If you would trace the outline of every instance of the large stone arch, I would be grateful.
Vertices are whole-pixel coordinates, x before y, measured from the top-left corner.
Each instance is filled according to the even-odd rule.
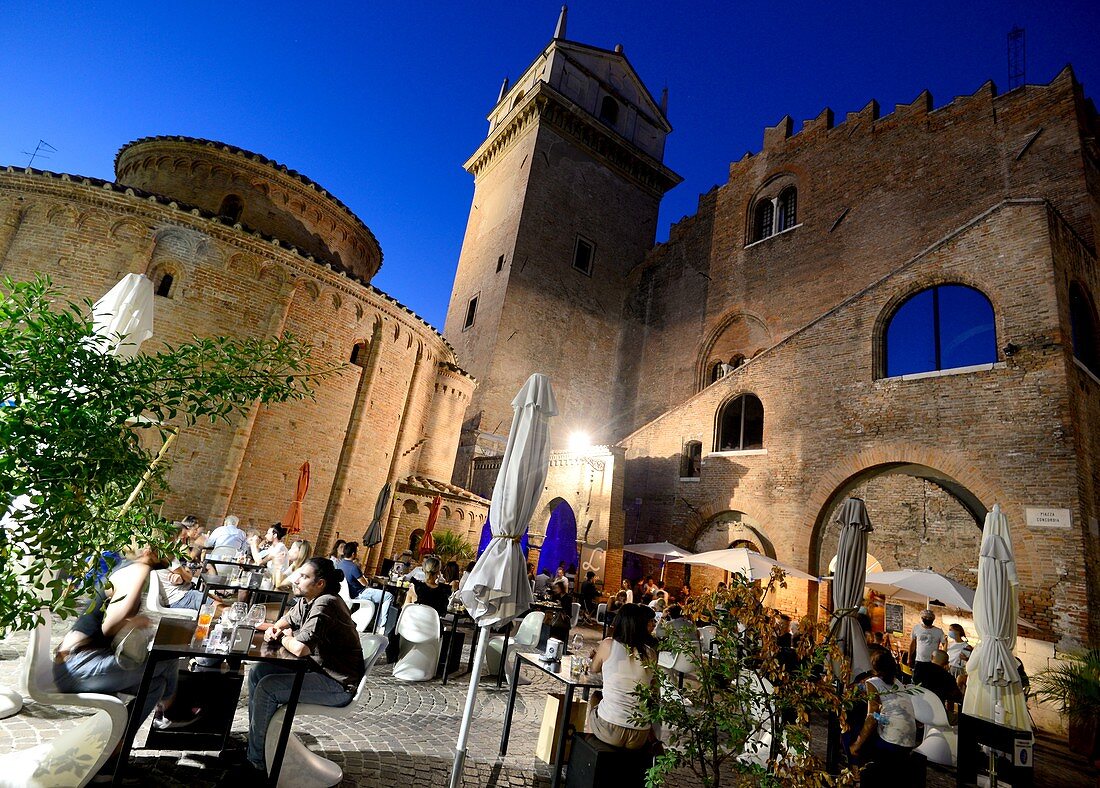
[[[837,503],[861,485],[876,477],[892,474],[909,476],[924,480],[947,492],[965,509],[979,529],[992,502],[1007,500],[1002,493],[978,472],[972,464],[947,452],[925,447],[905,449],[880,447],[853,456],[836,463],[822,478],[808,502],[810,512],[816,512],[809,545],[808,572],[821,575],[821,548],[829,514]]]

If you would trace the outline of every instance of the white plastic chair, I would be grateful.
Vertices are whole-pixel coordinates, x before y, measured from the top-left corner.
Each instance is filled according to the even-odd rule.
[[[352,598],[350,594],[350,588],[346,578],[341,580],[339,592],[339,596],[346,604],[356,625],[357,630],[363,633],[367,632],[375,614],[376,607],[373,601],[368,599]]]
[[[0,785],[4,788],[45,788],[49,786],[85,786],[95,776],[123,736],[127,722],[127,709],[125,701],[112,695],[93,693],[60,693],[53,680],[53,660],[51,650],[51,618],[48,610],[42,610],[44,621],[32,631],[25,658],[23,675],[28,695],[39,704],[72,706],[93,709],[94,713],[42,744],[0,756]]]
[[[436,610],[426,605],[412,604],[403,608],[397,623],[396,631],[400,638],[400,649],[398,659],[394,666],[393,678],[404,681],[429,681],[435,676],[442,644],[439,615]]]
[[[906,687],[905,693],[910,697],[916,720],[924,725],[924,736],[922,741],[915,749],[920,752],[931,762],[946,766],[955,766],[957,759],[957,734],[950,724],[944,704],[937,695],[928,689],[919,685]]]
[[[542,611],[536,611],[530,613],[523,618],[514,636],[508,638],[508,653],[510,660],[506,676],[510,680],[512,666],[514,666],[515,654],[519,649],[528,650],[538,645],[546,613]],[[505,635],[496,635],[491,638],[486,647],[486,666],[490,675],[495,675],[499,672],[501,655]],[[521,683],[531,683],[526,680],[521,678]]]
[[[337,764],[308,749],[292,731],[288,739],[278,783],[279,788],[328,788],[339,784],[343,778],[342,768]],[[311,704],[299,704],[296,709],[294,722],[304,715],[318,715],[337,719],[347,717],[356,712],[366,688],[368,676],[388,640],[386,636],[379,634],[360,634],[360,641],[364,652],[365,672],[350,703],[346,706],[336,707]],[[280,706],[273,716],[265,738],[265,762],[269,773],[277,747],[285,712],[285,706]]]
[[[574,602],[572,605],[572,611],[570,623],[571,628],[575,628],[578,624],[581,611],[581,607],[580,603]]]
[[[597,624],[602,626],[605,625],[608,606],[608,603],[599,603],[596,609],[595,620]]]
[[[167,598],[164,590],[163,582],[157,570],[149,572],[148,588],[146,596],[146,606],[147,612],[164,617],[193,620],[197,618],[198,611],[185,608],[171,608],[166,602]]]

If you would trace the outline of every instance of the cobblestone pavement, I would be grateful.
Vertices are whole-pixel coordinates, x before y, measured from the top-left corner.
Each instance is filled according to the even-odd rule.
[[[343,766],[345,777],[341,785],[386,788],[434,788],[447,785],[468,681],[466,675],[443,686],[439,681],[411,684],[395,681],[387,665],[374,668],[365,702],[349,717],[341,720],[304,716],[295,720],[294,729],[306,745]],[[549,786],[550,768],[534,757],[545,694],[555,689],[555,681],[536,677],[533,683],[519,688],[507,758],[497,759],[507,692],[488,680],[481,682],[475,719],[472,725],[463,785],[471,788],[483,786]],[[222,785],[226,766],[213,754],[135,749],[131,772],[139,784],[184,788]],[[32,746],[71,725],[82,711],[39,706],[31,701],[19,715],[0,722],[0,753]],[[1037,751],[1037,785],[1070,788],[1097,785],[1095,773],[1063,750],[1041,745]],[[16,688],[27,637],[19,632],[0,643],[0,683]],[[243,697],[232,726],[233,737],[243,742],[247,729],[247,705]],[[927,785],[933,788],[954,786],[954,775],[930,768]],[[687,775],[668,781],[669,788],[697,784]],[[595,641],[596,632],[585,632],[590,643]],[[138,733],[138,746],[144,741],[145,729]]]

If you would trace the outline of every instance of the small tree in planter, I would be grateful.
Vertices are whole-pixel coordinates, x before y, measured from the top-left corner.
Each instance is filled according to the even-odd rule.
[[[838,649],[828,639],[828,627],[804,618],[790,650],[780,646],[776,613],[761,603],[773,584],[785,585],[782,572],[776,569],[764,590],[736,575],[725,590],[689,602],[687,613],[716,627],[710,658],[702,657],[698,641],[676,628],[662,643],[663,650],[695,659],[698,669],[679,689],[677,680],[654,665],[656,687],[639,687],[643,708],[643,720],[660,725],[666,732],[666,749],[649,772],[647,786],[661,786],[670,773],[682,769],[691,770],[705,788],[719,788],[724,785],[783,786],[853,785],[858,777],[850,770],[831,776],[812,752],[808,725],[811,713],[844,713],[855,697],[844,676],[838,683],[830,668],[843,662]]]
[[[444,565],[450,561],[456,561],[460,563],[476,558],[476,548],[464,539],[460,534],[451,531],[441,530],[433,532],[434,546],[434,552],[440,559]]]
[[[44,278],[26,283],[3,282],[0,286],[0,515],[5,515],[0,528],[0,632],[34,627],[44,606],[66,616],[94,578],[87,568],[97,566],[104,551],[120,551],[137,542],[173,550],[165,535],[171,531],[157,513],[169,466],[169,447],[179,431],[204,419],[226,422],[246,412],[256,402],[285,402],[310,397],[310,384],[336,370],[317,371],[305,365],[310,347],[290,337],[273,340],[207,338],[128,359],[96,350],[90,304],[67,301]]]
[[[1053,703],[1060,713],[1068,718],[1070,747],[1094,761],[1100,754],[1100,650],[1092,649],[1080,654],[1067,656],[1059,666],[1039,672],[1031,681],[1037,698],[1041,701]]]

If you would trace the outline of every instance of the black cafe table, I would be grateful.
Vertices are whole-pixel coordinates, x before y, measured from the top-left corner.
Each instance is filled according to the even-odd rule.
[[[267,589],[234,583],[222,582],[216,580],[204,579],[202,583],[202,589],[206,595],[222,593],[231,595],[237,593],[247,593],[247,603],[252,604],[263,603],[269,601],[281,605],[276,619],[283,615],[289,601],[290,591],[281,589]],[[223,604],[232,604],[233,599],[223,599]]]
[[[445,686],[450,675],[449,670],[452,651],[456,642],[456,631],[460,625],[472,625],[473,637],[465,672],[454,674],[459,675],[472,671],[478,640],[485,634],[465,608],[460,610],[450,610],[441,618],[441,622],[450,635],[447,639],[447,644],[443,658],[442,678],[441,683]],[[503,639],[499,668],[497,672],[497,686],[501,687],[506,671],[506,659],[510,626],[511,622],[503,628],[503,633],[493,630],[488,636],[503,634]]]
[[[317,664],[307,657],[296,657],[281,646],[264,642],[262,632],[257,631],[247,652],[213,653],[205,651],[201,642],[194,642],[194,633],[198,622],[181,619],[163,618],[159,623],[157,633],[151,647],[138,693],[133,702],[113,780],[114,786],[122,784],[137,731],[142,721],[139,717],[146,698],[156,665],[160,661],[192,657],[235,658],[245,661],[274,663],[292,672],[295,677],[285,709],[285,714],[267,782],[271,786],[277,786],[284,756],[301,690],[305,673]]]
[[[565,749],[569,736],[569,723],[572,707],[574,692],[579,687],[586,697],[591,690],[603,688],[602,674],[581,674],[575,677],[571,673],[571,665],[574,657],[569,655],[563,656],[559,662],[545,662],[535,654],[520,652],[516,656],[505,714],[499,754],[502,758],[506,755],[512,719],[519,681],[520,671],[524,666],[538,670],[562,683],[564,699],[560,713],[561,714],[557,740],[554,747],[554,758],[552,769],[551,788],[556,788],[560,785]]]

